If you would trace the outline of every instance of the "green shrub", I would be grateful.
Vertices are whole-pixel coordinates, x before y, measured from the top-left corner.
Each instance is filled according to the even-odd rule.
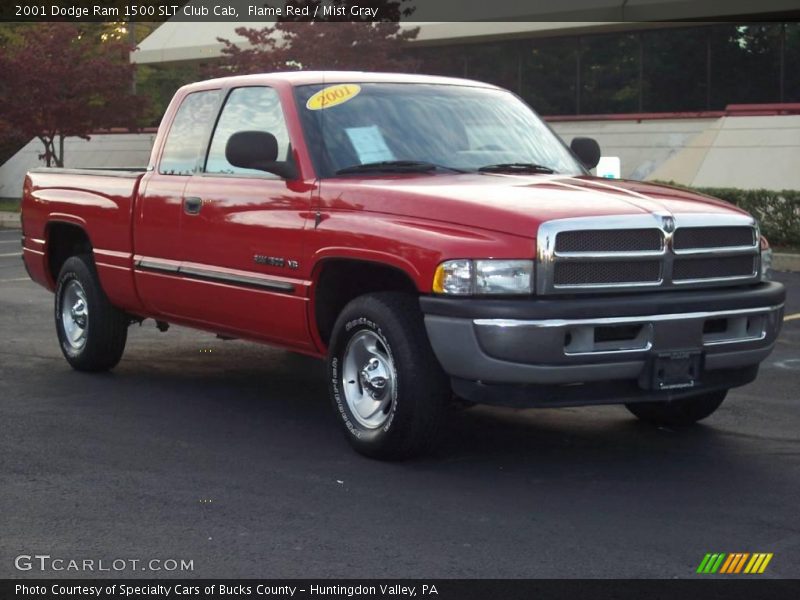
[[[745,190],[733,188],[689,188],[671,183],[666,184],[691,190],[727,201],[747,211],[755,217],[759,222],[762,234],[767,238],[771,245],[778,246],[800,246],[800,190],[789,190],[775,191],[762,189],[758,190]]]
[[[20,212],[20,199],[12,198],[0,198],[0,211],[16,212]]]

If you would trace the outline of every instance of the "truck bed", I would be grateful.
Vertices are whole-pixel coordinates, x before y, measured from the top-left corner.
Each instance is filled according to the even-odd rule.
[[[147,167],[142,166],[140,167],[98,167],[76,168],[41,167],[30,170],[29,173],[51,173],[64,174],[87,175],[97,175],[113,177],[134,177],[147,171]]]
[[[48,228],[78,226],[88,235],[101,279],[104,283],[113,281],[108,289],[119,289],[119,282],[126,291],[132,288],[131,265],[133,251],[132,236],[132,220],[135,201],[141,179],[147,171],[147,167],[126,167],[122,168],[38,168],[30,171],[25,178],[22,203],[23,224],[23,248],[31,278],[52,290],[55,284],[53,274],[49,271],[45,242],[48,238]]]

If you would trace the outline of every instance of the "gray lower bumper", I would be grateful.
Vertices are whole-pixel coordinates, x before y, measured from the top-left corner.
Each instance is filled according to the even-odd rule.
[[[574,319],[543,319],[469,318],[427,314],[424,321],[434,351],[443,368],[451,377],[484,383],[549,385],[636,379],[640,377],[652,354],[675,351],[702,351],[705,357],[705,371],[725,370],[757,366],[772,350],[782,322],[783,303],[775,305],[724,310]]]

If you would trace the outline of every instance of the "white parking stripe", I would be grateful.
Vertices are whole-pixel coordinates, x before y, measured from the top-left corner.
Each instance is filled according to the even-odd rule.
[[[12,253],[0,254],[0,258],[9,257],[18,257],[22,255],[20,252],[14,252],[16,253]]]
[[[796,313],[794,314],[788,315],[783,318],[784,322],[789,321],[797,320],[800,319],[800,313]]]
[[[22,278],[4,279],[0,279],[0,283],[20,282],[29,281],[27,282],[31,282],[33,281],[29,278],[26,277]]]

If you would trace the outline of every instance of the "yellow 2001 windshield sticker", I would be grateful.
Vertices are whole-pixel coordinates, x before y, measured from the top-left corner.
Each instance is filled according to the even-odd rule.
[[[306,104],[306,108],[310,110],[319,110],[329,108],[341,104],[350,100],[356,96],[361,90],[360,86],[356,84],[339,84],[337,85],[329,86],[318,91],[309,98]]]

